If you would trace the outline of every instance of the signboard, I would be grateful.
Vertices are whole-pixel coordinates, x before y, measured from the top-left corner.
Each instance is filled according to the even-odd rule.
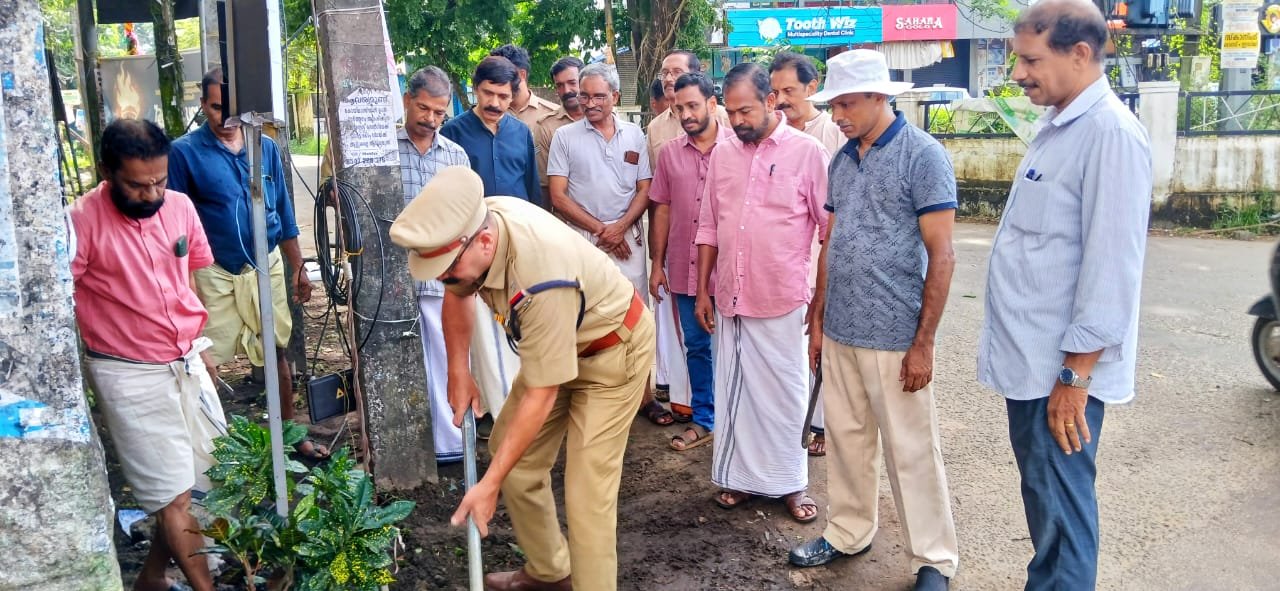
[[[1280,35],[1280,2],[1274,2],[1264,7],[1262,10],[1261,26],[1265,32],[1271,35]]]
[[[904,41],[952,40],[956,38],[958,13],[956,4],[923,4],[921,5],[882,5],[882,37],[885,42]]]
[[[1233,68],[1256,69],[1261,41],[1261,34],[1258,21],[1258,15],[1261,8],[1261,0],[1225,0],[1222,5],[1222,41],[1220,59],[1220,68]]]
[[[140,118],[162,123],[158,74],[155,54],[106,58],[100,58],[98,62],[106,122],[119,118]],[[190,121],[199,109],[201,72],[200,67],[200,53],[196,50],[182,52],[183,66],[183,116],[185,121]]]
[[[822,46],[847,45],[880,42],[882,38],[881,7],[824,7],[818,8],[727,10],[727,19],[731,27],[727,43],[731,47],[762,47],[785,43],[801,46]]]

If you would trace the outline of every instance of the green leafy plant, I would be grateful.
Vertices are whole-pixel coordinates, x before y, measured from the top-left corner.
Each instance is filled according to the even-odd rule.
[[[277,514],[274,507],[275,491],[269,430],[240,416],[233,416],[226,436],[216,438],[214,456],[219,463],[205,472],[216,485],[204,501],[213,522],[201,532],[216,543],[204,551],[228,555],[242,566],[247,589],[254,589],[270,580],[274,589],[300,589],[308,591],[374,590],[394,580],[389,568],[395,563],[390,551],[399,538],[399,530],[393,525],[407,517],[415,505],[409,501],[396,501],[384,507],[377,505],[370,475],[357,469],[345,448],[334,453],[330,460],[309,471],[298,461],[285,459],[287,496],[292,507],[286,517]],[[282,434],[285,448],[292,448],[306,436],[306,427],[285,421]]]

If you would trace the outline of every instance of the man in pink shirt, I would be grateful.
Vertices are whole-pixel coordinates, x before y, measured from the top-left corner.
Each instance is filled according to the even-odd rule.
[[[714,425],[714,379],[711,337],[696,320],[694,310],[698,288],[696,261],[698,250],[695,240],[712,150],[733,135],[729,126],[720,124],[715,115],[717,102],[711,80],[698,71],[679,76],[675,84],[675,99],[672,108],[686,133],[661,147],[649,196],[654,205],[650,292],[657,306],[665,306],[675,313],[655,315],[660,319],[669,319],[673,324],[660,326],[682,337],[673,352],[681,356],[668,366],[687,370],[685,375],[670,375],[670,401],[673,413],[691,416],[692,422],[682,433],[673,437],[670,445],[674,450],[683,451],[709,443]]]
[[[818,140],[787,125],[784,114],[777,112],[768,74],[756,64],[743,63],[730,70],[724,81],[725,107],[735,134],[712,150],[695,241],[698,245],[698,286],[695,313],[699,324],[716,336],[715,385],[716,432],[712,480],[723,489],[714,499],[722,508],[733,508],[756,496],[781,497],[795,520],[808,523],[817,517],[817,504],[807,496],[806,450],[799,445],[807,411],[809,378],[804,335],[807,307],[812,295],[808,280],[810,249],[816,231],[825,236],[828,153]],[[718,278],[711,282],[713,268]]]
[[[72,265],[78,326],[85,345],[87,372],[125,477],[142,509],[157,518],[157,535],[133,589],[142,591],[171,589],[164,572],[173,558],[195,591],[210,591],[214,588],[205,557],[197,553],[204,544],[190,510],[192,491],[208,492],[210,483],[204,472],[214,464],[212,439],[226,433],[225,421],[213,382],[214,367],[208,358],[209,339],[200,336],[208,317],[190,283],[191,272],[213,263],[212,253],[194,207],[185,194],[166,190],[170,142],[161,129],[149,121],[118,119],[105,128],[101,141],[100,172],[105,181],[76,201],[69,211],[77,243]]]

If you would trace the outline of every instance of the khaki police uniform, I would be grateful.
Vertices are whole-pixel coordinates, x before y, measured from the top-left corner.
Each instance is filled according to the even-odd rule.
[[[533,133],[536,151],[536,158],[538,163],[541,183],[546,203],[550,204],[549,193],[549,184],[547,170],[551,143],[557,130],[562,127],[574,121],[563,107],[552,112],[542,115],[531,128]]]
[[[410,249],[410,266],[415,273],[442,273],[457,255],[452,243],[474,234],[483,222],[486,208],[498,236],[494,259],[479,293],[512,337],[522,362],[504,409],[517,408],[529,387],[561,386],[551,412],[533,442],[500,487],[519,543],[526,556],[525,573],[540,581],[555,582],[572,575],[574,588],[605,591],[617,589],[617,498],[625,449],[632,420],[639,407],[654,357],[654,322],[632,285],[602,251],[543,209],[515,197],[485,198],[478,218],[460,203],[459,193],[478,203],[483,190],[478,177],[466,167],[449,167],[436,176],[391,227],[392,241]],[[566,452],[565,503],[568,538],[561,533],[551,486],[551,470],[563,441]],[[499,414],[489,442],[491,453],[501,446],[513,412]],[[576,281],[578,287],[544,286]],[[438,254],[434,259],[421,257],[419,253]]]

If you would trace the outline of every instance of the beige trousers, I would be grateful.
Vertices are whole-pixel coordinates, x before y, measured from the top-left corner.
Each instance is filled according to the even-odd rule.
[[[823,400],[825,406],[829,502],[827,526],[823,535],[837,550],[851,554],[870,545],[878,526],[879,463],[883,445],[884,461],[900,518],[912,572],[929,565],[948,577],[954,576],[958,562],[958,546],[947,487],[931,385],[914,393],[903,392],[899,377],[905,352],[872,350],[847,346],[824,337],[822,354]]]
[[[637,412],[654,359],[655,336],[652,315],[645,313],[627,341],[579,361],[579,377],[561,387],[551,412],[533,442],[503,482],[501,490],[519,545],[526,555],[525,571],[535,579],[552,582],[572,575],[574,589],[596,591],[617,590],[617,503],[623,460],[630,428]],[[563,442],[565,449],[564,499],[568,538],[561,533],[551,482],[551,470]],[[499,413],[489,444],[491,452],[496,453],[515,412]],[[505,408],[517,408],[526,393],[526,385],[518,375]]]

